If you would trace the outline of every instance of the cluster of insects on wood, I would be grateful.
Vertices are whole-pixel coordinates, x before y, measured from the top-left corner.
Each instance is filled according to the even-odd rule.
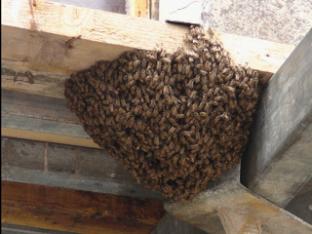
[[[65,94],[69,107],[79,118],[84,128],[94,141],[101,146],[113,157],[119,160],[133,174],[137,181],[149,188],[160,191],[167,198],[173,200],[188,199],[207,188],[208,184],[239,163],[240,158],[248,139],[249,132],[262,84],[258,74],[253,70],[234,64],[229,55],[215,37],[198,27],[191,27],[185,41],[185,48],[178,49],[175,53],[170,54],[163,50],[147,51],[138,50],[126,52],[114,61],[101,61],[88,69],[73,74],[65,83]]]

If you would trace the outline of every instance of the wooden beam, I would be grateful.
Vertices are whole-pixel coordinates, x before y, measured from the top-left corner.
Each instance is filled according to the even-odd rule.
[[[32,141],[21,139],[2,137],[1,142],[2,162],[1,179],[8,181],[37,184],[88,191],[138,198],[145,198],[162,199],[161,195],[154,191],[143,188],[143,186],[138,184],[128,171],[116,160],[111,157],[103,150],[44,142]]]
[[[312,72],[312,28],[282,66],[273,77],[264,93],[259,105],[258,113],[256,117],[248,150],[242,162],[242,180],[245,185],[253,191],[271,201],[284,207],[291,200],[307,181],[312,179],[311,167],[312,163]]]
[[[95,148],[100,148],[85,132],[76,117],[67,108],[64,100],[41,96],[32,95],[2,90],[2,110],[1,112],[2,124],[1,128],[2,132],[2,136],[12,137],[33,140],[58,143]]]
[[[11,69],[42,71],[68,75],[72,72],[86,68],[100,60],[112,60],[125,51],[133,49],[139,49],[152,50],[160,47],[171,53],[182,46],[187,28],[175,25],[162,23],[155,21],[95,10],[43,1],[13,0],[5,0],[2,5],[2,62]],[[236,62],[242,64],[248,64],[251,68],[262,71],[274,73],[287,57],[294,46],[292,46],[224,33],[220,33],[221,40]]]
[[[88,233],[93,234],[97,233],[118,234],[130,233],[137,234],[142,233],[146,234],[151,232],[164,213],[161,202],[147,199],[136,199],[125,197],[67,189],[37,185],[2,181],[1,201],[2,207],[1,223],[29,226],[40,228],[79,233]]]
[[[312,232],[312,225],[309,224],[263,198],[249,191],[237,181],[225,181],[224,183],[202,193],[191,201],[172,203],[166,203],[165,209],[178,218],[187,222],[203,230],[213,234],[217,234],[221,233],[232,234],[250,233],[254,234],[269,233],[298,233],[303,234]],[[219,224],[222,223],[225,232],[220,232]]]
[[[30,70],[24,71],[22,72],[18,70],[9,69],[2,64],[1,73],[1,84],[3,89],[31,94],[39,95],[47,97],[51,97],[60,99],[64,99],[64,82],[68,77],[64,75],[57,75],[52,73],[44,72],[38,72]]]

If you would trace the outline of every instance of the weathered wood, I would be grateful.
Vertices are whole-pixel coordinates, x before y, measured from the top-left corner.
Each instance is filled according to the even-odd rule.
[[[66,74],[86,68],[100,60],[110,60],[115,58],[123,52],[132,49],[141,49],[150,50],[161,47],[171,53],[182,46],[187,28],[180,26],[172,25],[150,20],[95,10],[82,8],[43,1],[13,0],[4,0],[2,7],[2,61],[9,68],[50,72],[57,74]],[[291,46],[261,40],[221,33],[220,37],[226,49],[230,52],[237,63],[244,64],[248,63],[251,68],[262,71],[275,72],[289,54],[293,47]]]
[[[2,165],[1,176],[2,180],[17,182],[37,184],[59,187],[117,195],[141,198],[145,198],[162,199],[159,193],[147,189],[135,182],[134,178],[115,160],[107,155],[103,150],[49,143],[10,138],[2,138],[1,147],[1,159]]]
[[[312,229],[311,225],[301,220],[277,206],[254,194],[249,191],[237,181],[227,181],[199,195],[191,201],[175,203],[167,203],[165,208],[172,214],[181,219],[210,233],[220,233],[220,230],[216,228],[216,223],[210,221],[215,220],[222,223],[226,234],[239,234],[243,233],[260,234],[260,233],[289,234],[295,233],[302,234],[311,233]]]
[[[271,201],[282,206],[286,205],[295,195],[304,184],[312,178],[312,173],[311,169],[312,161],[312,74],[312,29],[310,31],[274,76],[271,80],[261,100],[253,129],[250,143],[246,154],[242,163],[242,179],[244,184],[253,191]]]
[[[114,234],[135,233],[150,233],[164,213],[161,202],[147,199],[136,199],[111,195],[87,192],[82,191],[36,185],[2,181],[1,201],[2,203],[2,223],[21,225],[64,231],[80,233],[110,233]]]
[[[13,70],[14,69],[9,69],[2,65],[1,72],[1,85],[5,90],[16,91],[31,94],[39,95],[47,97],[51,97],[55,98],[64,99],[64,82],[69,77],[62,75],[56,75],[51,73],[30,71],[30,70],[22,72]]]
[[[50,142],[89,147],[96,148],[100,148],[85,132],[77,119],[67,108],[64,100],[40,96],[30,95],[3,90],[2,95],[2,104],[1,111],[2,125],[1,127],[3,136]]]

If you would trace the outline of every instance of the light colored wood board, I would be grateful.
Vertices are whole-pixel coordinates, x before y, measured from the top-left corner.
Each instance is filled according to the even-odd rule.
[[[221,222],[227,234],[233,234],[250,233],[254,234],[269,233],[279,234],[292,233],[297,233],[304,234],[312,232],[312,226],[307,223],[270,202],[257,195],[252,193],[239,183],[231,181],[227,181],[213,189],[206,191],[200,194],[192,200],[188,201],[173,203],[167,203],[165,207],[167,211],[178,218],[187,222],[210,233],[220,233],[213,220],[219,219]]]
[[[130,233],[137,234],[145,234],[150,233],[164,213],[161,202],[149,199],[137,199],[119,196],[89,192],[37,185],[2,181],[1,201],[2,203],[2,223],[29,226],[40,228],[79,233],[86,233],[95,234],[99,233],[118,234]]]
[[[243,159],[242,164],[242,175],[243,183],[247,185],[250,189],[269,200],[282,206],[286,205],[296,194],[312,177],[311,167],[312,163],[312,64],[312,29],[310,31],[273,77],[264,93],[259,105],[258,113],[255,120],[255,125],[252,130],[251,140],[246,155]]]
[[[26,93],[39,95],[64,99],[64,81],[69,76],[63,75],[58,75],[51,73],[43,71],[39,72],[31,70],[26,67],[21,63],[9,62],[5,60],[1,62],[3,65],[1,79],[1,83],[3,88],[9,90],[22,92]],[[286,55],[283,49],[278,47],[270,47],[270,42],[260,40],[259,45],[260,47],[262,44],[263,53],[257,57],[262,59],[258,63],[256,58],[253,61],[249,61],[248,54],[241,51],[240,48],[240,37],[235,41],[226,39],[222,41],[225,43],[229,43],[228,47],[232,47],[233,49],[238,51],[234,53],[240,60],[244,61],[248,61],[255,64],[260,63],[267,59],[267,54],[271,53],[276,54],[276,56],[284,57],[286,60]],[[272,61],[266,65],[267,70],[272,71],[278,67],[281,61],[272,59]],[[266,73],[270,76],[270,72]],[[231,37],[235,37],[234,35]],[[225,35],[222,36],[226,37]]]
[[[2,42],[3,54],[2,58],[13,61],[26,61],[25,64],[32,68],[48,71],[69,73],[85,68],[102,59],[109,60],[113,59],[123,52],[132,48],[143,49],[155,49],[159,43],[170,52],[177,48],[176,43],[182,44],[184,34],[186,29],[171,25],[160,24],[158,22],[96,10],[83,8],[44,1],[36,1],[36,6],[31,2],[25,0],[19,1],[8,1],[4,2],[2,9]],[[81,39],[73,40],[72,43],[73,49],[65,45],[67,40],[81,35]]]
[[[46,120],[42,120],[29,117],[18,116],[14,115],[2,115],[2,125],[1,129],[2,133],[2,136],[40,141],[58,143],[64,144],[81,146],[95,148],[100,148],[84,131],[80,125],[61,124],[60,122]]]
[[[112,60],[126,50],[135,49],[152,50],[156,48],[162,48],[171,53],[183,45],[183,40],[187,31],[186,27],[163,23],[151,20],[105,12],[97,10],[82,8],[43,1],[11,0],[4,0],[2,7],[2,59],[11,67],[22,67],[23,69],[38,70],[55,73],[66,74],[86,68],[100,60]],[[274,73],[289,54],[293,47],[292,46],[245,37],[219,33],[222,41],[237,63],[244,64],[248,63],[252,69]]]
[[[231,34],[221,33],[217,33],[220,39],[224,46],[224,48],[228,50],[232,57],[237,63],[251,67],[253,69],[264,72],[275,73],[280,67],[288,57],[294,49],[294,45],[289,45],[277,43],[269,41],[256,38],[245,37],[243,36]]]
[[[49,142],[64,144],[81,146],[93,148],[101,148],[90,139],[89,138],[83,139],[79,137],[66,136],[58,134],[48,133],[44,132],[40,132],[37,130],[26,130],[19,128],[7,127],[1,127],[2,135],[3,136],[17,138],[32,140],[42,141]]]
[[[127,48],[121,45],[119,46],[82,39],[80,40],[73,40],[72,44],[73,48],[68,48],[65,43],[72,38],[69,36],[63,36],[47,33],[44,31],[35,31],[13,27],[7,27],[2,24],[2,47],[3,51],[2,55],[2,59],[7,60],[9,68],[20,68],[26,70],[30,70],[50,72],[57,74],[63,74],[68,75],[72,72],[87,68],[92,65],[97,61],[102,60],[111,60],[115,58],[123,52],[127,51],[131,48]],[[77,33],[75,37],[81,35]]]

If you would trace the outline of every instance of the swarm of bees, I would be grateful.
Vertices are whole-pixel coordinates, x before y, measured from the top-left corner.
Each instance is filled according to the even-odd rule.
[[[101,146],[113,157],[117,159],[133,174],[137,181],[149,188],[159,191],[167,198],[171,200],[189,199],[201,191],[206,189],[210,181],[214,180],[239,163],[241,155],[248,140],[249,130],[253,117],[259,94],[264,83],[255,71],[235,64],[211,31],[206,32],[201,28],[192,26],[185,40],[185,47],[178,50],[172,55],[163,50],[147,51],[137,50],[124,53],[114,61],[101,61],[88,69],[71,75],[65,84],[65,95],[67,99],[69,108],[78,116],[85,130],[97,144]]]

